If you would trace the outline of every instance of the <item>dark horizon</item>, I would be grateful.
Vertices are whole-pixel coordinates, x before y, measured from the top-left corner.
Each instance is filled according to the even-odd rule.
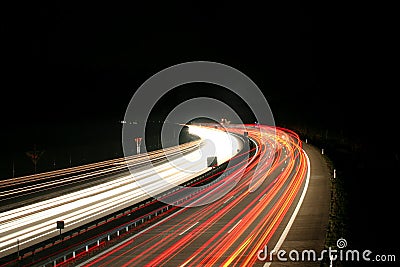
[[[4,73],[3,87],[7,93],[3,97],[2,114],[8,114],[1,119],[5,128],[23,129],[28,126],[56,124],[61,121],[79,126],[91,121],[117,121],[122,119],[126,108],[136,89],[153,75],[165,68],[189,61],[214,61],[236,68],[254,81],[264,94],[278,123],[283,124],[298,122],[327,129],[339,128],[350,135],[354,132],[363,136],[370,123],[390,123],[396,101],[385,88],[384,69],[376,52],[379,42],[374,41],[374,34],[380,34],[369,25],[379,25],[375,20],[356,13],[357,6],[347,6],[347,11],[339,7],[315,6],[229,6],[222,4],[210,7],[202,6],[187,7],[187,12],[180,12],[177,6],[154,8],[141,5],[123,8],[115,6],[39,6],[11,8],[5,12],[1,29],[5,40],[2,44]],[[201,90],[192,89],[188,95],[195,96],[201,94]],[[359,21],[363,21],[363,26],[358,26]]]

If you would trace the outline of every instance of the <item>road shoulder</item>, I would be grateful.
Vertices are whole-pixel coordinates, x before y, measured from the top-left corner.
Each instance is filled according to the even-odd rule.
[[[330,174],[328,165],[320,150],[317,148],[308,144],[304,144],[304,149],[310,160],[310,181],[306,195],[298,213],[290,230],[280,249],[286,252],[286,259],[291,250],[297,250],[300,254],[301,260],[301,252],[305,250],[314,250],[317,254],[317,258],[324,247],[327,228],[329,220],[330,202]],[[319,261],[313,262],[309,261],[293,262],[288,259],[288,262],[280,262],[275,260],[271,266],[321,266]]]

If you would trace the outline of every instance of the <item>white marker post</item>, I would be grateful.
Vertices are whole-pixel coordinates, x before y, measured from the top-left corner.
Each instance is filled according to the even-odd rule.
[[[336,178],[336,169],[334,169],[333,172],[333,178]]]
[[[136,138],[135,139],[137,152],[136,150],[137,155],[138,154],[140,154],[140,147],[142,139],[143,138],[138,137]]]

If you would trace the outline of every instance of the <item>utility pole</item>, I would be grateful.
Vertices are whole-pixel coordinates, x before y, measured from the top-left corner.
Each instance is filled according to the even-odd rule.
[[[19,239],[17,239],[17,258],[19,262],[20,256],[20,250]]]
[[[37,165],[38,157],[36,149],[36,144],[34,144],[34,153],[32,159],[33,159],[34,167],[34,173],[36,174],[37,169]]]

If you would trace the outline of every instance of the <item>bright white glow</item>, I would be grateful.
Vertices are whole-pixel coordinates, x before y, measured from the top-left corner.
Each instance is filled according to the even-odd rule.
[[[199,156],[198,160],[206,158],[210,156],[217,156],[218,164],[222,163],[228,160],[237,154],[243,147],[242,141],[236,137],[226,132],[216,129],[207,127],[203,127],[195,125],[188,125],[189,129],[189,133],[195,135],[199,136],[207,145],[201,148],[199,152]]]
[[[161,193],[171,188],[175,185],[181,184],[209,170],[206,159],[209,156],[216,156],[219,164],[223,163],[238,153],[243,147],[242,140],[221,130],[196,126],[189,126],[189,132],[200,137],[203,141],[197,149],[182,156],[158,165],[150,169],[139,168],[135,173],[116,178],[111,181],[47,200],[0,213],[0,257],[15,251],[18,238],[21,249],[32,244],[59,234],[56,228],[56,221],[65,220],[65,231],[67,231],[116,211],[120,210],[150,197],[146,192],[150,192],[154,195]]]

